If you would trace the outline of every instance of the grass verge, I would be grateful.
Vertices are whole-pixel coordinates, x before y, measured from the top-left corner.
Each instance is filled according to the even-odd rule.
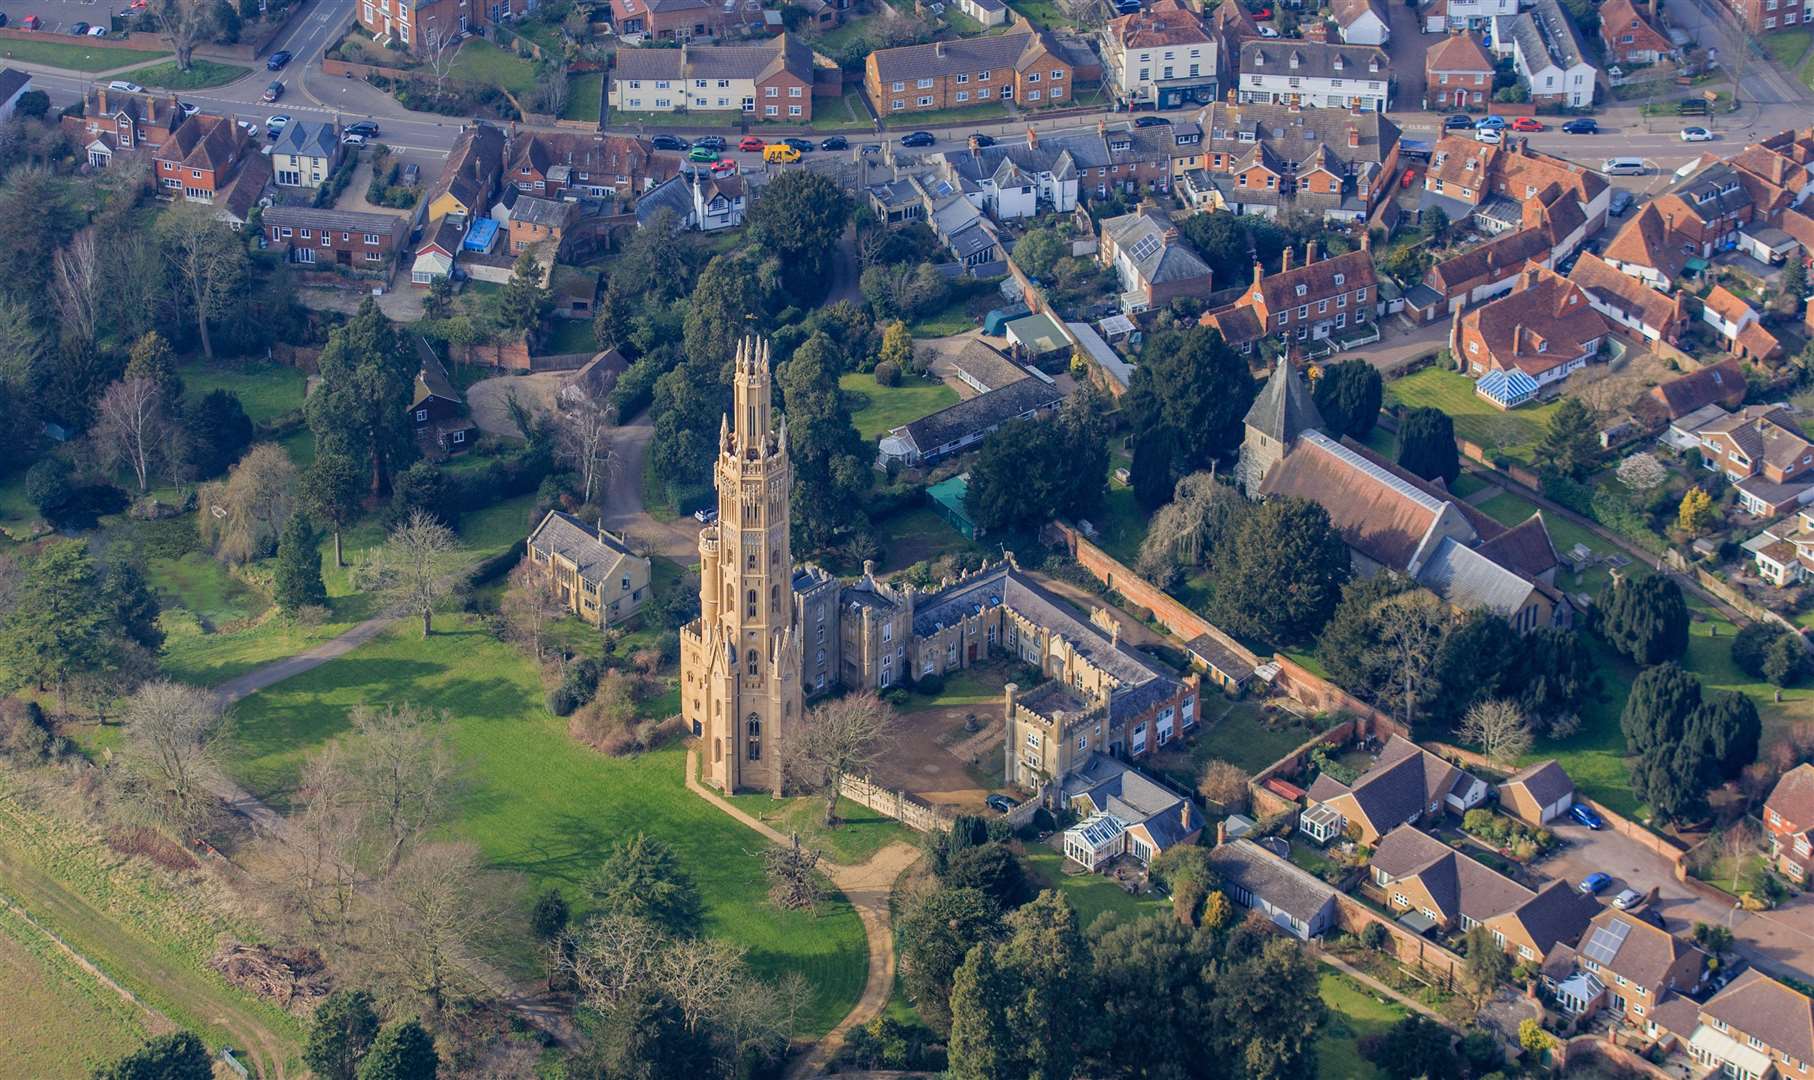
[[[169,53],[133,50],[124,48],[46,41],[10,39],[0,43],[0,59],[15,60],[83,72],[100,72],[168,57]]]
[[[132,71],[129,76],[131,80],[147,87],[180,91],[204,89],[221,86],[236,81],[252,70],[245,66],[195,59],[187,71],[182,70],[174,60]]]

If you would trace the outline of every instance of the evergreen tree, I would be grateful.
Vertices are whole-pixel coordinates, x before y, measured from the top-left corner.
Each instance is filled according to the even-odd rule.
[[[380,1023],[371,995],[363,990],[339,990],[330,994],[316,1009],[304,1053],[304,1061],[320,1080],[357,1080],[358,1066],[378,1034]]]
[[[1204,1029],[1217,1033],[1209,1048],[1211,1059],[1227,1066],[1235,1062],[1247,1080],[1273,1080],[1317,1076],[1316,1043],[1329,1013],[1318,992],[1319,966],[1297,943],[1270,930],[1236,926],[1222,947],[1222,960],[1214,983],[1215,993],[1204,1016]],[[1212,1072],[1211,1077],[1229,1074]]]
[[[1448,1028],[1419,1014],[1410,1014],[1394,1025],[1380,1038],[1372,1058],[1373,1063],[1387,1075],[1395,1077],[1419,1077],[1425,1080],[1461,1080],[1463,1073],[1460,1059],[1453,1046],[1454,1039]]]
[[[387,1025],[377,1034],[359,1067],[358,1080],[436,1080],[440,1063],[431,1035],[414,1019]]]
[[[325,606],[328,598],[321,570],[320,540],[304,514],[293,514],[285,525],[279,537],[274,574],[274,597],[280,610],[292,615],[307,606]]]
[[[1534,456],[1538,464],[1572,480],[1580,481],[1586,478],[1596,466],[1600,455],[1596,425],[1593,416],[1582,401],[1575,397],[1564,397],[1549,422],[1545,436],[1536,449]]]
[[[1678,528],[1690,534],[1697,534],[1710,525],[1714,518],[1714,509],[1711,496],[1703,489],[1697,486],[1688,489],[1684,494],[1678,509]]]
[[[184,428],[190,470],[196,479],[205,480],[221,476],[242,456],[253,440],[254,429],[237,396],[230,391],[217,389],[206,394],[191,408],[184,410]]]
[[[1055,516],[1073,518],[1093,513],[1100,502],[1107,471],[1107,440],[1094,417],[1076,414],[1069,408],[1051,420],[1014,420],[986,438],[969,473],[965,507],[980,528],[993,531],[1035,527]]]
[[[76,677],[111,670],[118,661],[113,612],[94,602],[102,581],[83,541],[63,541],[50,544],[29,564],[8,611],[0,615],[0,687],[10,691],[26,686],[55,687],[59,712],[65,712],[67,688]]]
[[[1398,464],[1426,480],[1442,479],[1445,484],[1452,485],[1460,471],[1460,462],[1451,419],[1446,413],[1432,407],[1423,407],[1412,410],[1400,420]]]
[[[445,473],[428,461],[417,461],[395,477],[390,512],[393,523],[407,521],[412,513],[419,510],[450,528],[457,524],[458,516],[451,485]]]
[[[1194,325],[1186,329],[1160,331],[1147,337],[1124,404],[1134,432],[1164,431],[1170,437],[1173,463],[1162,485],[1168,498],[1178,476],[1210,467],[1214,462],[1231,462],[1243,438],[1243,419],[1258,390],[1245,359],[1227,344],[1215,329]]]
[[[1658,574],[1619,583],[1609,583],[1602,592],[1596,611],[1599,633],[1613,648],[1644,667],[1680,657],[1687,651],[1688,613],[1684,597],[1678,585],[1664,575]]]
[[[1378,369],[1364,359],[1352,359],[1334,363],[1323,368],[1313,387],[1313,399],[1328,428],[1328,434],[1338,438],[1344,435],[1363,440],[1375,426],[1383,399],[1383,381]]]
[[[1148,512],[1156,510],[1172,499],[1175,488],[1174,444],[1171,433],[1166,428],[1143,428],[1134,434],[1130,471],[1132,487],[1137,504]]]
[[[1708,696],[1689,718],[1685,726],[1684,741],[1701,744],[1722,782],[1736,779],[1745,767],[1757,759],[1761,732],[1761,722],[1756,705],[1748,696],[1737,692],[1720,692]]]
[[[1382,601],[1415,588],[1415,584],[1397,575],[1378,574],[1371,577],[1351,579],[1342,589],[1342,598],[1318,639],[1317,654],[1332,681],[1363,700],[1376,702],[1393,689],[1390,685],[1394,672],[1388,653],[1381,648],[1376,612]]]
[[[1320,505],[1290,497],[1269,499],[1241,520],[1225,550],[1216,554],[1214,618],[1237,632],[1280,645],[1311,640],[1330,619],[1350,574],[1350,557],[1347,546]]]
[[[1022,1033],[1015,1031],[1007,1014],[1008,1001],[1016,989],[1014,981],[996,965],[996,946],[986,942],[974,946],[954,975],[950,998],[951,1023],[949,1045],[950,1077],[954,1080],[1017,1080],[1028,1075],[1021,1058]]]
[[[174,415],[181,412],[184,384],[178,372],[175,354],[168,342],[162,335],[153,330],[145,333],[132,343],[124,375],[126,379],[147,378],[158,386],[166,412]]]
[[[1789,633],[1778,624],[1759,621],[1748,623],[1739,629],[1732,638],[1729,648],[1732,661],[1738,669],[1755,679],[1765,678],[1765,667],[1766,659],[1777,639]]]
[[[791,525],[795,549],[804,554],[823,552],[866,523],[862,498],[873,482],[873,450],[857,432],[838,385],[838,373],[846,366],[835,342],[822,331],[808,338],[781,369],[777,379],[782,391],[794,480],[791,496]]]
[[[1434,670],[1436,688],[1427,704],[1427,719],[1435,730],[1451,733],[1472,706],[1483,701],[1504,697],[1524,681],[1522,640],[1503,617],[1479,608],[1467,615],[1449,633],[1438,652]]]
[[[518,336],[538,328],[546,316],[551,303],[551,294],[543,280],[543,270],[532,252],[526,250],[517,257],[511,276],[502,287],[498,297],[498,310],[503,329]]]
[[[1807,650],[1798,635],[1783,631],[1769,647],[1761,667],[1761,674],[1776,686],[1786,688],[1794,685],[1805,672],[1808,664]]]
[[[342,530],[357,518],[364,485],[360,468],[353,459],[344,453],[320,451],[303,475],[300,494],[304,509],[313,518],[331,525],[335,544],[335,566],[346,566],[342,545]]]
[[[531,930],[537,940],[546,943],[552,941],[565,931],[569,922],[570,913],[568,904],[558,889],[550,887],[539,896],[531,914]]]
[[[664,840],[639,833],[614,845],[586,883],[596,913],[634,916],[648,921],[675,935],[690,936],[697,932],[703,918],[703,906],[694,883],[671,847]]]
[[[1092,1037],[1084,1076],[1192,1078],[1206,1074],[1203,1018],[1212,991],[1207,974],[1216,961],[1211,938],[1174,919],[1150,916],[1115,924],[1092,943],[1094,1004],[1102,1023],[1089,1025]],[[1170,851],[1203,849],[1173,847]]]
[[[1790,255],[1778,282],[1779,293],[1784,299],[1784,305],[1789,315],[1800,315],[1808,287],[1808,279],[1805,261],[1807,257],[1806,251],[1798,245]]]
[[[103,580],[101,599],[104,606],[112,615],[115,628],[123,638],[153,653],[160,652],[165,640],[165,634],[159,624],[160,606],[156,593],[146,579],[141,564],[122,556],[116,556],[107,566]]]
[[[1673,746],[1684,739],[1688,719],[1701,704],[1701,685],[1697,679],[1673,662],[1665,662],[1641,671],[1634,681],[1619,721],[1629,754],[1638,755],[1660,746]]]
[[[907,899],[896,924],[895,935],[899,949],[902,984],[923,1019],[938,1034],[948,1034],[951,1026],[951,997],[954,975],[974,946],[993,939],[1000,931],[999,907],[982,891],[974,888],[956,888],[947,885]]]
[[[363,463],[372,495],[388,494],[393,476],[413,460],[417,450],[409,409],[420,364],[403,337],[368,297],[354,317],[333,331],[317,362],[320,383],[305,400],[304,411],[320,452],[341,454]]]
[[[207,1048],[197,1036],[187,1030],[151,1038],[139,1049],[94,1072],[95,1080],[213,1080],[213,1066]]]
[[[1521,658],[1513,670],[1522,682],[1517,697],[1520,710],[1532,720],[1547,727],[1566,717],[1577,716],[1596,682],[1595,666],[1585,644],[1576,632],[1554,627],[1541,627],[1526,634],[1519,642]]]
[[[765,332],[772,314],[785,306],[781,299],[781,263],[773,253],[761,248],[740,248],[715,256],[701,274],[686,307],[684,326],[685,366],[701,373],[711,372],[712,381],[727,384],[737,345],[744,336]],[[717,417],[713,417],[711,434],[716,434]]]
[[[1032,1077],[1065,1078],[1075,1074],[1086,1018],[1091,1010],[1089,956],[1076,914],[1059,891],[1048,890],[1006,917],[1008,936],[998,950],[999,966],[1015,988],[1006,1010],[1011,1027],[1023,1038],[1023,1053]]]
[[[783,172],[761,188],[745,220],[754,245],[778,257],[788,294],[803,307],[813,305],[823,298],[829,285],[832,259],[851,215],[852,201],[830,180],[815,172],[798,170]]]

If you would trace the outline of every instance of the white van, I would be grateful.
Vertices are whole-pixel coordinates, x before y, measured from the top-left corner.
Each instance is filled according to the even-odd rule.
[[[1601,171],[1609,175],[1644,175],[1648,170],[1643,159],[1636,157],[1615,157],[1604,160]]]

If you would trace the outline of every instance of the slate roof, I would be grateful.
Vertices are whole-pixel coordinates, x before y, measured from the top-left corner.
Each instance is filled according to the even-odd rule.
[[[1318,775],[1308,792],[1311,803],[1322,803],[1343,794],[1352,795],[1361,812],[1377,831],[1383,832],[1402,824],[1475,778],[1400,736],[1392,735],[1373,765],[1349,786],[1325,772]]]
[[[1210,864],[1225,881],[1308,924],[1335,897],[1333,887],[1298,867],[1273,855],[1250,840],[1240,839],[1214,847],[1209,853]]]
[[[30,73],[6,67],[0,67],[0,102],[8,100],[28,86],[31,80]]]
[[[394,240],[400,239],[404,225],[404,219],[395,215],[359,212],[351,212],[305,206],[274,205],[263,211],[262,220],[264,224],[361,233],[389,234]]]
[[[885,83],[1009,68],[1018,70],[1042,54],[1052,52],[1043,35],[1022,20],[1006,34],[879,49],[869,55],[878,80]]]
[[[483,213],[500,175],[506,140],[503,132],[493,126],[479,124],[462,133],[451,151],[441,172],[430,189],[428,199],[430,203],[448,193],[473,214]]]
[[[995,390],[1030,377],[1025,369],[979,339],[971,338],[949,363],[986,388],[984,392]]]
[[[1539,806],[1550,806],[1574,791],[1574,784],[1560,765],[1553,758],[1527,767],[1514,774],[1501,784],[1501,788],[1517,786],[1522,787]]]
[[[1481,608],[1508,617],[1520,609],[1535,588],[1532,582],[1483,554],[1445,536],[1417,572],[1416,580],[1438,594],[1454,607],[1466,610]]]
[[[1308,385],[1301,379],[1288,358],[1281,358],[1244,416],[1244,425],[1258,430],[1281,443],[1289,445],[1301,432],[1322,429],[1324,423]]]
[[[614,387],[618,377],[628,368],[629,362],[615,347],[600,352],[580,368],[562,380],[562,393],[589,396],[594,400],[602,402]]]
[[[521,196],[511,210],[511,221],[557,229],[563,229],[569,226],[579,209],[576,203],[559,200],[552,200],[530,196]]]
[[[1383,48],[1367,45],[1341,45],[1300,40],[1261,39],[1242,43],[1238,68],[1242,75],[1253,74],[1292,76],[1303,78],[1335,78],[1386,81],[1392,77],[1389,55]]]
[[[1294,109],[1290,106],[1266,104],[1232,104],[1219,101],[1203,108],[1197,118],[1204,133],[1203,150],[1235,155],[1238,168],[1264,155],[1307,163],[1320,151],[1340,161],[1343,170],[1354,171],[1366,163],[1381,164],[1399,142],[1401,129],[1385,114],[1369,111],[1356,114],[1343,110],[1317,109]],[[1351,132],[1357,145],[1348,145]],[[1254,193],[1242,191],[1243,199]],[[1309,170],[1301,165],[1299,175]]]
[[[1579,31],[1572,19],[1556,0],[1537,0],[1532,7],[1515,18],[1494,20],[1501,27],[1510,22],[1510,32],[1531,65],[1535,67],[1545,57],[1565,70],[1585,62],[1586,48]]]
[[[332,159],[337,155],[339,148],[339,136],[334,124],[292,120],[283,130],[273,144],[273,153],[280,153]]]
[[[1814,828],[1814,764],[1802,763],[1783,775],[1771,792],[1766,802],[1766,808],[1775,811],[1786,823],[1803,830]]]
[[[1030,411],[1052,407],[1062,400],[1063,394],[1054,386],[1040,379],[1028,378],[954,404],[894,430],[907,437],[922,454],[936,453],[939,447],[961,440],[964,436],[991,428]]]
[[[1148,284],[1174,283],[1208,278],[1211,270],[1190,248],[1179,240],[1176,228],[1170,219],[1154,211],[1138,211],[1133,213],[1103,220],[1100,225],[1101,230],[1129,260],[1141,280]]]
[[[413,410],[432,397],[447,401],[464,408],[463,398],[450,380],[442,361],[425,338],[417,334],[414,346],[420,364],[415,383],[415,390],[410,407]]]
[[[1701,1013],[1719,1020],[1744,1033],[1759,1038],[1773,1050],[1804,1062],[1814,1059],[1814,1004],[1809,997],[1754,969],[1741,975],[1702,1006]]]
[[[623,49],[616,55],[614,80],[745,79],[763,82],[784,71],[811,85],[814,78],[813,50],[798,37],[783,33],[765,43],[753,45],[711,45],[687,44],[678,49],[655,48]]]
[[[575,563],[583,580],[598,581],[608,578],[623,560],[637,557],[613,536],[588,526],[574,516],[558,510],[551,510],[529,535],[529,543],[539,550],[557,552]]]
[[[1063,799],[1067,806],[1079,799],[1086,800],[1094,813],[1111,815],[1129,828],[1144,826],[1162,851],[1202,828],[1202,819],[1190,802],[1125,764],[1103,754],[1093,753],[1088,759],[1063,779]]]

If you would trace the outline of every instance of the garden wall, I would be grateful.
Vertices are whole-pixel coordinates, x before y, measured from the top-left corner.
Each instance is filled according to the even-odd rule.
[[[867,780],[847,776],[840,779],[840,792],[845,798],[886,815],[917,831],[925,832],[949,830],[952,820],[941,812],[911,795],[874,784]],[[1039,807],[1037,800],[1028,800],[1007,815],[1011,823],[1017,827],[1032,817]],[[1022,821],[1014,821],[1016,811],[1021,813]]]
[[[1541,479],[1534,471],[1519,465],[1509,463],[1503,466],[1495,462],[1484,447],[1457,436],[1455,441],[1461,453],[1470,460],[1501,472],[1517,482],[1535,491],[1541,491]]]
[[[1440,980],[1444,988],[1451,987],[1461,975],[1464,965],[1463,958],[1442,946],[1410,931],[1394,921],[1372,910],[1345,893],[1335,894],[1336,904],[1336,924],[1341,930],[1357,936],[1368,924],[1376,924],[1385,928],[1393,945],[1394,956],[1402,963],[1417,967]]]
[[[1580,1035],[1560,1043],[1554,1054],[1554,1063],[1567,1072],[1570,1064],[1580,1063],[1583,1067],[1596,1058],[1609,1064],[1663,1080],[1675,1080],[1675,1075],[1652,1063],[1628,1048],[1615,1043],[1612,1031],[1604,1035]]]
[[[1704,588],[1748,617],[1757,621],[1773,622],[1800,636],[1801,628],[1782,615],[1763,607],[1745,596],[1729,584],[1701,567],[1695,566],[1694,571],[1697,582]]]
[[[113,48],[151,52],[171,52],[168,42],[161,35],[141,32],[131,32],[122,37],[114,36],[99,39],[87,36],[44,31],[31,31],[13,27],[0,27],[0,40],[42,41],[99,48]],[[210,46],[209,54],[232,47]],[[201,55],[205,50],[198,46],[196,52]],[[0,47],[0,55],[4,55],[4,47]]]

